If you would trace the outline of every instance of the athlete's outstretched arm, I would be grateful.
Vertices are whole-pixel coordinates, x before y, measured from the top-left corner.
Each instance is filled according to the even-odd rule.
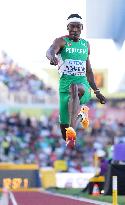
[[[58,61],[56,57],[56,54],[59,53],[60,49],[63,48],[64,44],[65,46],[65,40],[64,42],[63,38],[59,38],[55,39],[53,43],[49,48],[46,53],[46,57],[50,60],[50,64],[55,65],[59,64],[58,63]]]
[[[89,57],[90,53],[90,47],[88,44],[88,58],[86,62],[86,73],[87,79],[96,96],[99,100],[101,104],[105,104],[106,102],[106,101],[105,97],[101,94],[99,89],[97,87],[94,79],[94,75],[92,70]]]

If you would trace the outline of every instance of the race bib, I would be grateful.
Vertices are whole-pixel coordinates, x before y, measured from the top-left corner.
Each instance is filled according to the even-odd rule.
[[[76,60],[72,60],[68,59],[67,61],[66,59],[63,67],[62,69],[64,70],[62,70],[63,74],[69,75],[84,76],[86,75],[86,61]]]

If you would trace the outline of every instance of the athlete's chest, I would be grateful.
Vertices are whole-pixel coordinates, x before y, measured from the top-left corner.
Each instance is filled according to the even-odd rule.
[[[81,42],[83,41],[75,42],[69,41],[68,43],[67,41],[64,47],[61,52],[61,54],[62,58],[67,59],[82,60],[86,60],[88,56],[88,48],[86,44],[87,43]]]

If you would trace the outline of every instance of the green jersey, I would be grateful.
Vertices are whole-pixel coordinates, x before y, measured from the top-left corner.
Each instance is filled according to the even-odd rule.
[[[58,59],[59,63],[58,62],[59,70],[58,68],[60,76],[62,76],[62,74],[67,75],[81,76],[85,76],[86,74],[86,61],[88,57],[88,42],[86,40],[82,39],[81,39],[77,42],[75,42],[67,37],[66,37],[63,39],[67,42],[66,43],[64,47],[58,55]]]
[[[87,80],[86,73],[86,63],[88,56],[88,42],[82,39],[81,39],[77,42],[75,42],[71,40],[67,37],[64,38],[64,39],[66,43],[64,47],[58,55],[59,66],[58,70],[59,70],[60,77],[59,84],[60,107],[60,123],[65,124],[70,124],[69,113],[68,108],[70,96],[69,90],[71,85],[74,84],[82,84],[84,88],[85,91],[83,96],[80,99],[80,104],[84,104],[88,102],[89,101],[91,97],[90,86]]]

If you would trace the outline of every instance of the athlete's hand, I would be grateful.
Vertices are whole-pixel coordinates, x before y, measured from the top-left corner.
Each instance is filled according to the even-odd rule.
[[[100,92],[96,92],[98,93],[95,93],[97,98],[98,98],[101,104],[105,104],[106,103],[106,99]]]
[[[58,65],[58,60],[55,56],[51,58],[50,63],[52,65],[56,65],[54,66]]]

